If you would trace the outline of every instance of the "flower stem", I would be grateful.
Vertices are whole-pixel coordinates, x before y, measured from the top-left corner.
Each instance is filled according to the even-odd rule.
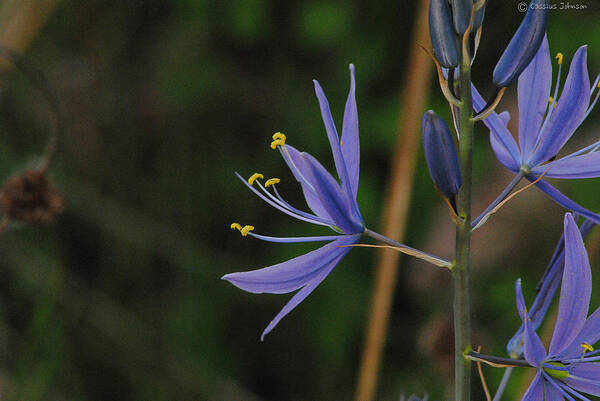
[[[480,352],[470,351],[466,356],[468,359],[483,362],[496,367],[533,367],[527,361],[523,359],[519,359],[500,357],[478,353]]]
[[[418,258],[429,262],[439,267],[443,267],[452,270],[453,266],[452,263],[439,257],[417,249],[411,247],[389,238],[367,228],[365,228],[364,234],[376,240],[384,243],[396,249],[401,252]],[[355,246],[361,246],[359,244]]]
[[[459,106],[460,113],[459,154],[459,160],[462,179],[462,185],[459,191],[457,201],[457,210],[458,218],[456,232],[456,239],[455,266],[453,270],[453,300],[455,347],[455,401],[470,401],[471,360],[465,357],[471,350],[471,326],[470,305],[469,274],[471,227],[471,205],[473,133],[470,59],[466,46],[463,46],[460,73],[460,94],[461,102]]]
[[[513,179],[504,189],[500,194],[477,218],[472,221],[471,226],[476,227],[479,222],[492,210],[509,195],[509,194],[524,177],[525,175],[524,171],[520,171]]]
[[[500,401],[506,388],[511,376],[512,372],[514,368],[512,367],[507,367],[505,371],[500,384],[492,401]]]

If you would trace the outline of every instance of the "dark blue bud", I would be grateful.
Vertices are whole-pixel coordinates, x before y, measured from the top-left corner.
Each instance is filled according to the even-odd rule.
[[[429,7],[429,23],[430,33],[434,54],[441,66],[448,68],[453,68],[459,65],[459,54],[457,46],[457,38],[453,27],[451,14],[447,0],[431,0]]]
[[[473,0],[451,0],[453,20],[456,33],[462,37],[470,23],[471,13],[473,4]]]
[[[484,18],[485,10],[485,3],[480,9],[476,11],[473,17],[473,25],[471,31],[471,32],[475,32],[482,24]],[[474,4],[478,1],[477,0],[473,0],[473,4]]]
[[[449,200],[454,205],[454,199],[462,183],[457,154],[452,135],[447,125],[443,119],[437,116],[431,109],[424,114],[422,122],[422,137],[425,156],[431,177],[438,191]]]
[[[495,68],[493,74],[493,81],[496,86],[501,87],[506,87],[516,80],[521,73],[529,64],[537,52],[545,34],[547,24],[548,14],[547,0],[532,0],[524,19],[502,55]]]

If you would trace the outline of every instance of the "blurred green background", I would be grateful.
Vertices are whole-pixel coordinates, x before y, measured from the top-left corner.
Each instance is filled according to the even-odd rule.
[[[369,227],[377,230],[399,115],[398,110],[417,2],[208,0],[86,1],[58,1],[47,21],[25,52],[26,61],[42,70],[59,97],[64,123],[51,173],[65,200],[65,211],[51,227],[17,227],[0,236],[0,399],[14,400],[351,400],[355,388],[374,273],[375,251],[354,249],[324,282],[261,343],[259,334],[291,296],[248,294],[219,279],[223,274],[271,265],[315,248],[315,244],[273,244],[242,237],[228,228],[231,221],[255,225],[258,232],[270,235],[310,235],[321,231],[275,211],[252,194],[232,175],[236,170],[246,177],[256,171],[282,178],[280,189],[292,204],[304,205],[301,194],[280,156],[268,147],[272,132],[285,131],[289,143],[314,155],[330,169],[333,165],[311,80],[318,78],[330,100],[334,117],[340,125],[348,87],[348,63],[356,64],[362,151],[359,204]],[[529,303],[562,229],[563,210],[534,188],[504,206],[473,238],[473,337],[486,353],[504,355],[504,344],[518,326],[513,290],[514,279],[522,276]],[[401,393],[429,394],[433,400],[450,399],[452,368],[451,298],[448,275],[424,263],[403,258],[378,390],[378,400],[398,400]],[[44,98],[20,72],[13,70],[0,76],[0,180],[33,166],[42,157],[48,130],[48,107]],[[449,258],[453,250],[453,228],[445,205],[434,192],[420,148],[406,243]],[[552,11],[548,32],[552,52],[563,51],[566,66],[579,45],[589,44],[588,66],[592,75],[600,71],[600,1],[582,0],[586,10]],[[474,79],[482,91],[490,94],[492,69],[523,15],[514,1],[489,1],[482,42],[474,68]],[[484,126],[477,127],[474,212],[483,210],[510,179],[491,153]],[[599,211],[598,180],[560,182],[557,186],[587,207]],[[568,150],[598,139],[600,120],[597,109],[569,143]],[[587,240],[596,280],[592,307],[600,306],[599,235]],[[512,111],[511,129],[517,129],[516,90],[511,88],[499,107]],[[434,83],[429,106],[448,119],[449,112]],[[525,371],[515,375],[507,399],[514,399],[526,384]],[[502,372],[484,368],[489,385],[495,389]],[[479,380],[473,376],[474,400],[483,398]],[[20,6],[11,1],[0,4],[0,18],[7,8]]]

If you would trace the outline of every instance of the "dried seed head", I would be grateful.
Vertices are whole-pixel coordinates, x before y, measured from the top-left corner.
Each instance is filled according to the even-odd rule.
[[[63,199],[57,190],[48,179],[44,171],[36,170],[28,170],[23,173],[12,177],[7,180],[0,191],[0,208],[5,215],[11,219],[31,224],[48,224],[52,222],[56,216],[62,212],[63,208]]]

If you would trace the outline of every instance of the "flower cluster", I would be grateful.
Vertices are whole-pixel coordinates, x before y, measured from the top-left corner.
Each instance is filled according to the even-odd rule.
[[[478,49],[486,4],[486,0],[431,0],[428,8],[431,43],[441,89],[449,104],[456,136],[452,133],[448,124],[432,110],[425,112],[422,121],[422,136],[425,159],[435,188],[447,203],[456,227],[456,256],[451,262],[396,242],[367,228],[359,210],[357,200],[360,152],[354,65],[350,65],[350,88],[344,112],[341,139],[332,117],[328,102],[319,83],[313,81],[337,173],[335,178],[314,157],[289,145],[285,134],[275,133],[270,147],[279,151],[302,190],[310,212],[303,211],[287,203],[277,190],[278,178],[265,179],[258,172],[246,179],[236,173],[239,179],[262,200],[291,217],[332,229],[333,235],[300,237],[272,237],[255,233],[253,226],[234,223],[230,226],[244,235],[271,242],[329,242],[322,247],[287,261],[257,270],[227,274],[223,279],[248,292],[277,294],[298,291],[264,330],[261,339],[321,283],[353,246],[373,246],[358,243],[361,238],[369,237],[395,249],[448,269],[453,274],[455,323],[456,379],[456,400],[469,399],[469,366],[465,359],[503,367],[518,366],[536,369],[536,374],[524,396],[523,401],[589,400],[583,394],[600,396],[600,351],[593,348],[600,339],[600,307],[588,316],[592,284],[590,264],[583,239],[600,220],[600,215],[583,207],[552,186],[546,179],[576,179],[600,177],[600,140],[569,154],[561,154],[562,149],[594,108],[600,97],[600,75],[591,83],[587,66],[587,46],[580,46],[573,56],[565,82],[561,84],[564,55],[556,54],[558,70],[553,89],[552,59],[546,31],[548,16],[547,0],[531,0],[525,17],[495,66],[491,80],[495,87],[494,95],[487,101],[470,81],[470,69]],[[537,289],[536,298],[529,310],[526,306],[519,278],[515,286],[517,309],[522,324],[506,345],[510,358],[485,355],[473,351],[470,342],[470,311],[468,301],[470,235],[517,192],[510,194],[522,179],[527,179],[568,211],[564,217],[563,234]],[[470,211],[473,141],[473,124],[481,120],[489,130],[490,145],[499,162],[516,176],[484,211],[472,221]],[[518,79],[518,142],[508,130],[509,114],[496,112],[506,88]],[[547,350],[536,332],[560,286],[558,313],[553,334]],[[500,399],[512,372],[509,368],[493,400]],[[578,217],[585,218],[579,227],[576,222]],[[491,398],[484,380],[485,393]]]

